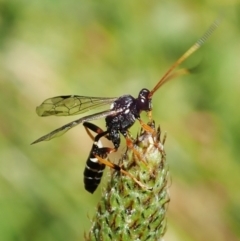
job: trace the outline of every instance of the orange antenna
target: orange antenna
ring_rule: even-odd
[[[216,29],[219,25],[220,21],[220,19],[216,19],[212,24],[200,39],[197,40],[181,57],[173,64],[159,81],[156,86],[152,89],[148,96],[148,98],[151,98],[156,91],[165,83],[173,77],[180,75],[181,74],[172,74],[172,71],[183,62],[192,54],[202,46],[212,34]]]

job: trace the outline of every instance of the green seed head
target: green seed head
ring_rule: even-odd
[[[119,241],[145,240],[154,241],[161,240],[166,230],[166,212],[169,201],[168,189],[168,167],[166,163],[166,155],[164,149],[165,135],[162,142],[160,136],[161,134],[159,126],[156,130],[153,122],[150,125],[155,132],[149,132],[141,130],[134,143],[134,149],[128,149],[121,159],[119,165],[128,173],[126,174],[118,171],[112,170],[108,181],[107,186],[103,192],[101,199],[98,205],[96,214],[92,221],[92,226],[85,240],[98,241],[110,241],[114,240]]]

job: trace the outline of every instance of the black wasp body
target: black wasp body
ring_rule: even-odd
[[[93,137],[94,142],[91,151],[87,160],[86,166],[84,172],[84,179],[85,189],[92,193],[96,190],[100,182],[106,164],[116,170],[120,170],[119,166],[109,162],[104,164],[95,156],[97,156],[103,159],[107,158],[107,154],[115,151],[119,148],[120,144],[120,132],[127,139],[127,133],[129,128],[134,124],[136,119],[140,120],[140,115],[141,111],[151,111],[151,99],[148,98],[150,91],[146,89],[142,89],[139,94],[138,98],[135,98],[130,95],[124,95],[115,100],[112,104],[110,109],[116,113],[109,115],[105,118],[106,122],[106,126],[107,130],[104,131],[95,125],[88,122],[84,122],[83,125],[87,128],[97,133],[98,133],[94,139]],[[101,147],[100,137],[105,136],[109,140],[113,142],[114,148]]]
[[[152,90],[144,89],[141,90],[137,98],[135,98],[130,95],[124,95],[118,98],[91,97],[74,95],[53,97],[46,100],[35,110],[39,116],[49,116],[53,115],[60,116],[69,116],[83,113],[87,111],[107,104],[111,104],[110,109],[90,115],[81,118],[71,122],[41,137],[32,143],[33,144],[43,141],[51,140],[52,138],[60,136],[72,128],[80,124],[83,124],[87,132],[93,141],[93,145],[87,161],[84,173],[84,179],[85,189],[93,194],[100,182],[104,168],[108,166],[129,176],[137,183],[141,186],[144,186],[137,179],[117,165],[107,160],[108,154],[116,151],[120,145],[120,135],[122,134],[125,138],[128,147],[132,148],[132,143],[128,135],[129,128],[138,120],[143,128],[148,131],[154,131],[140,120],[140,113],[143,111],[149,112],[149,117],[151,117],[152,104],[152,96],[163,84],[174,77],[190,72],[186,69],[180,69],[179,71],[173,72],[174,69],[179,65],[201,46],[218,26],[218,21],[215,21],[201,38],[173,64],[163,76]],[[91,121],[105,117],[106,125],[106,131],[103,130],[89,121]],[[113,143],[113,148],[101,146],[101,137],[105,137]],[[96,133],[95,137],[91,134],[90,130]]]
[[[142,89],[139,94],[138,98],[135,98],[130,95],[124,95],[119,98],[115,101],[113,103],[111,106],[111,110],[116,110],[117,114],[107,116],[106,119],[106,125],[109,139],[113,142],[115,148],[118,148],[120,144],[120,137],[119,132],[125,137],[127,136],[127,132],[130,127],[134,124],[136,119],[140,119],[140,115],[141,111],[151,111],[151,99],[148,99],[148,94],[149,96],[150,91],[146,89]],[[117,111],[121,109],[121,112],[117,112]]]
[[[146,89],[142,89],[136,99],[130,95],[124,95],[118,98],[106,98],[96,97],[78,96],[74,95],[70,96],[60,96],[51,98],[44,101],[36,110],[39,116],[48,116],[52,115],[63,116],[79,114],[87,110],[95,108],[103,105],[110,104],[110,109],[105,111],[84,117],[69,123],[61,127],[38,139],[31,144],[34,144],[43,141],[50,140],[55,137],[59,136],[82,122],[87,132],[93,141],[93,145],[87,161],[84,173],[84,179],[85,189],[90,192],[93,193],[99,185],[104,169],[106,165],[117,170],[124,172],[118,165],[116,165],[109,161],[105,160],[108,156],[108,154],[117,151],[120,145],[120,134],[121,134],[130,142],[127,136],[129,128],[135,123],[136,119],[140,121],[140,114],[143,110],[147,112],[151,111],[151,104],[152,100],[150,96],[150,91]],[[106,125],[106,130],[104,131],[99,127],[88,121],[94,120],[105,117]],[[101,146],[101,137],[105,137],[113,143],[114,148],[106,147]],[[94,137],[92,136],[89,130],[90,130],[98,134]]]
[[[102,148],[101,142],[99,143],[95,141],[92,146],[89,156],[87,160],[86,165],[84,172],[84,181],[85,189],[90,192],[93,193],[96,189],[98,186],[100,182],[105,168],[105,164],[99,162],[95,155],[97,155],[104,159],[107,158],[107,151],[104,152],[104,150]]]

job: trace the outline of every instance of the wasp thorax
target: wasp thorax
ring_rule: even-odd
[[[148,97],[150,92],[148,89],[142,89],[139,93],[137,100],[137,105],[139,110],[144,111],[150,111],[152,108],[151,102],[151,98]]]

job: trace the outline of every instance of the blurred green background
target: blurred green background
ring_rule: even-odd
[[[60,138],[47,142],[31,146],[32,141],[56,128],[78,117],[59,117],[39,118],[35,112],[35,107],[47,98],[59,95],[72,94],[95,96],[118,96],[129,93],[136,97],[141,88],[146,87],[151,89],[172,63],[196,41],[216,18],[222,13],[226,16],[221,25],[205,45],[186,61],[182,66],[189,68],[198,67],[196,73],[181,77],[168,83],[156,93],[153,100],[154,118],[168,134],[166,145],[167,159],[171,170],[170,203],[168,213],[168,229],[164,240],[173,241],[185,241],[240,240],[240,161],[240,113],[239,109],[240,97],[240,5],[238,0],[204,1],[178,0],[174,1],[123,1],[45,0],[0,0],[0,195],[0,241],[83,240],[84,231],[88,231],[91,225],[90,218],[94,212],[101,193],[101,188],[93,195],[87,193],[83,186],[83,169],[91,147],[91,141],[81,126],[74,129]],[[104,127],[104,119],[94,123]],[[137,122],[131,133],[140,129]],[[143,112],[143,119],[147,120]]]

